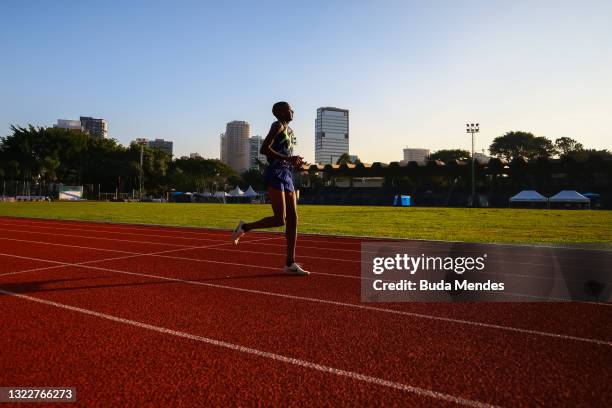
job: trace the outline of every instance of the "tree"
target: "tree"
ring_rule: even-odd
[[[556,150],[552,141],[544,137],[535,137],[532,141],[529,156],[526,158],[530,159],[549,158],[555,154]]]
[[[565,156],[573,152],[581,151],[585,150],[582,144],[571,138],[567,137],[560,137],[555,140],[554,144],[558,154],[561,156]]]
[[[256,190],[264,190],[264,182],[262,174],[260,173],[258,169],[249,169],[241,174],[241,177],[244,187],[251,186]]]
[[[583,149],[581,150],[576,150],[568,152],[566,155],[562,156],[562,158],[570,158],[576,161],[580,162],[590,160],[612,160],[612,152],[605,149],[601,150],[593,149]]]
[[[345,164],[352,164],[352,161],[349,154],[347,153],[343,153],[338,159],[336,164],[340,165]]]
[[[184,159],[178,159],[172,162],[168,170],[168,186],[174,188],[179,191],[200,191],[208,189],[215,185],[223,185],[229,180],[239,183],[240,177],[228,166],[217,159],[189,158]]]
[[[460,149],[450,149],[448,150],[440,150],[433,153],[427,159],[433,161],[438,160],[446,163],[454,160],[461,161],[468,160],[472,157],[469,151]]]
[[[512,131],[495,138],[489,149],[492,155],[499,157],[508,161],[519,158],[527,160],[551,157],[555,152],[555,148],[552,142],[545,137],[535,137],[532,133],[520,131]]]

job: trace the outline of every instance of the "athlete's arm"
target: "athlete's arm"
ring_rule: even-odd
[[[260,149],[260,153],[270,158],[275,159],[290,161],[291,160],[291,156],[284,155],[279,153],[272,149],[272,144],[276,136],[284,130],[284,126],[280,122],[276,121],[272,125],[268,134],[264,140]]]

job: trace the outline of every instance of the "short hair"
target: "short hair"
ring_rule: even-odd
[[[276,103],[275,103],[272,108],[272,112],[275,117],[278,117],[279,115],[279,111],[281,108],[288,107],[289,105],[289,103],[285,101],[281,101]]]

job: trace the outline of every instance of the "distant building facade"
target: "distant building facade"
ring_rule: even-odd
[[[223,162],[239,173],[249,169],[250,147],[249,137],[250,131],[250,126],[248,122],[244,121],[233,121],[226,124],[226,132],[221,137],[221,157]]]
[[[146,138],[137,138],[130,143],[134,144],[146,146],[150,148],[155,148],[160,150],[172,156],[173,154],[173,142],[162,139],[149,140]]]
[[[430,154],[430,149],[414,148],[403,148],[403,162],[408,162],[413,161],[419,163],[425,163]]]
[[[98,119],[90,117],[84,117],[80,117],[81,126],[84,132],[88,133],[92,138],[97,139],[108,139],[108,126],[106,120],[102,119]]]
[[[266,163],[266,156],[260,153],[261,146],[264,139],[261,136],[258,135],[250,137],[249,142],[249,169],[258,169],[259,165],[258,161]]]
[[[54,127],[73,130],[79,130],[84,133],[95,139],[108,139],[108,126],[106,120],[102,119],[97,119],[90,117],[80,117],[80,120],[58,119]]]
[[[171,141],[167,141],[163,139],[156,139],[154,140],[149,140],[148,143],[148,147],[152,148],[156,148],[170,155],[171,157],[173,154],[173,142]]]
[[[57,128],[58,128],[82,131],[81,122],[78,120],[76,120],[58,119],[56,124],[52,127]]]
[[[227,140],[225,136],[225,133],[221,133],[220,136],[220,161],[227,164]]]
[[[349,150],[349,111],[345,109],[341,109],[332,107],[322,107],[317,109],[317,116],[315,120],[315,162],[319,164],[335,164],[342,154],[348,154]]]

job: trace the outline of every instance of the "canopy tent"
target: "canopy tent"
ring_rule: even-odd
[[[214,193],[214,197],[224,197],[228,196],[228,193],[227,193],[223,191],[218,191]]]
[[[547,198],[534,190],[524,190],[510,198],[510,202],[533,202],[531,203],[538,202],[547,202]]]
[[[582,193],[583,196],[588,198],[591,199],[599,199],[601,194],[595,193],[587,192],[589,193]]]
[[[211,193],[209,192],[204,192],[202,193],[193,193],[193,196],[204,197],[211,197]]]
[[[259,195],[253,190],[252,186],[249,186],[247,190],[244,192],[244,196],[249,197],[255,197]]]
[[[550,202],[565,203],[589,203],[590,199],[586,197],[574,190],[564,190],[549,198]]]
[[[243,196],[244,194],[244,192],[238,187],[240,186],[236,186],[235,189],[234,189],[229,192],[229,195],[235,197],[239,196]]]

